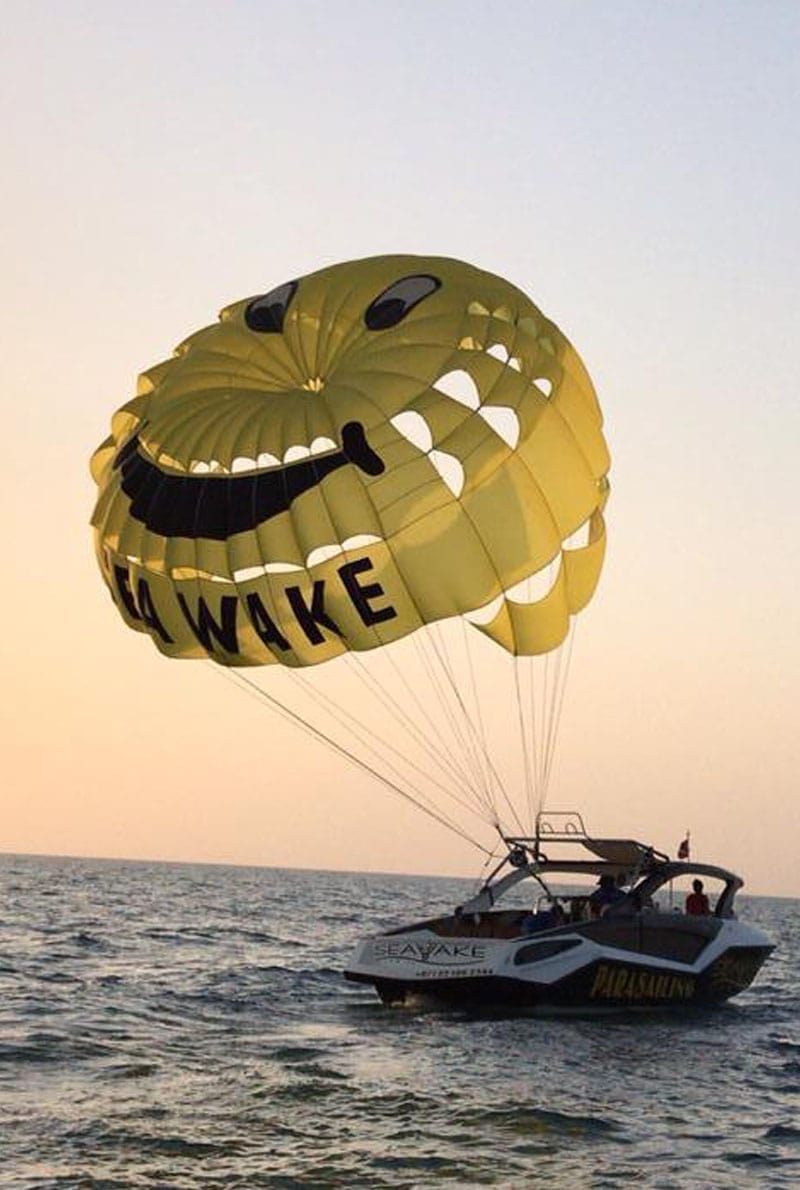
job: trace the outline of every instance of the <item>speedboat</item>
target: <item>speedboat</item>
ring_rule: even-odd
[[[724,868],[672,858],[636,840],[590,837],[576,812],[552,812],[537,816],[534,837],[505,837],[508,851],[475,896],[447,915],[392,929],[360,942],[345,972],[346,979],[372,985],[387,1005],[429,1001],[446,1006],[570,1010],[670,1007],[715,1004],[726,1000],[748,987],[774,947],[765,932],[736,918],[733,904],[744,880]],[[711,882],[714,904],[701,897],[708,912],[685,912],[686,878]],[[516,900],[527,889],[525,903],[507,908],[496,908],[502,898]],[[584,882],[587,876],[599,878],[595,892]]]

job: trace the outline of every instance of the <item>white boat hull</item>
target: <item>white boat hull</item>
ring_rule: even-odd
[[[574,928],[569,926],[539,934],[504,938],[443,935],[430,927],[430,923],[366,939],[357,948],[345,973],[350,980],[372,984],[384,1000],[391,1003],[422,997],[450,1004],[477,1004],[500,1007],[557,1007],[576,1008],[668,1006],[722,1002],[749,985],[773,947],[764,932],[733,919],[704,926],[682,915],[648,914],[644,920],[626,923],[627,930],[611,929],[602,920]],[[699,952],[688,962],[692,950]]]

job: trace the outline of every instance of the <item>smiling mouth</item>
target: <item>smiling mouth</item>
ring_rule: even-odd
[[[315,487],[328,475],[351,463],[366,475],[375,476],[386,470],[383,461],[368,443],[363,425],[355,420],[344,425],[341,432],[341,448],[280,466],[243,474],[174,474],[166,472],[145,456],[137,433],[119,450],[113,465],[121,474],[121,487],[130,500],[130,514],[152,532],[165,537],[203,538],[223,541],[233,535],[251,530],[289,509],[296,498]]]

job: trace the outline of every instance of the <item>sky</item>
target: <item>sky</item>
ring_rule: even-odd
[[[88,522],[95,496],[87,460],[142,372],[228,303],[333,262],[394,251],[454,256],[510,279],[562,327],[586,362],[602,402],[612,459],[606,567],[596,598],[579,620],[548,806],[581,810],[594,833],[639,837],[671,852],[689,828],[695,857],[735,868],[755,893],[799,896],[800,535],[795,507],[800,436],[798,317],[800,174],[800,8],[793,2],[582,2],[292,3],[33,3],[6,11],[0,68],[5,143],[0,250],[2,254],[3,581],[0,712],[4,766],[0,851],[473,875],[482,867],[475,850],[221,680],[208,664],[170,662],[120,622],[96,570]]]

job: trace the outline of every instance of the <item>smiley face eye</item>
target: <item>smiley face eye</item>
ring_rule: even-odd
[[[411,275],[392,284],[371,303],[364,315],[365,324],[369,330],[382,330],[397,325],[417,304],[441,287],[441,281],[430,275]]]
[[[286,312],[298,286],[298,281],[291,281],[281,285],[264,295],[253,300],[247,307],[244,314],[244,320],[249,329],[259,333],[281,333]]]

